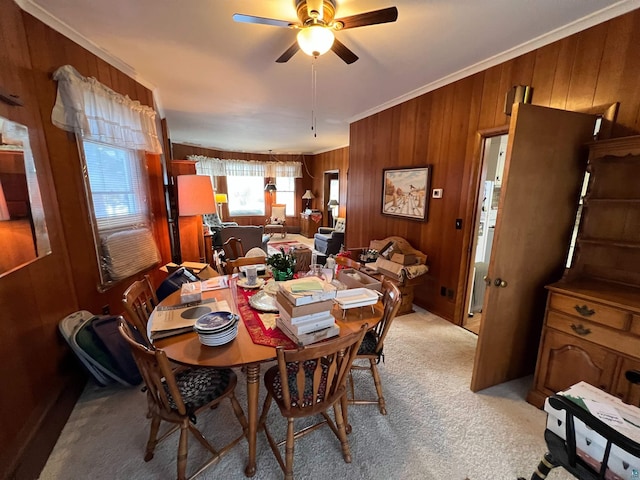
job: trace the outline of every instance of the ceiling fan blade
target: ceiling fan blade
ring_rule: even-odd
[[[299,46],[296,40],[276,61],[278,63],[286,63],[289,59],[295,55],[299,49]]]
[[[337,55],[347,64],[352,64],[360,58],[336,38],[331,48],[332,51]]]
[[[343,29],[353,28],[383,23],[396,22],[398,15],[398,11],[395,6],[387,8],[363,13],[334,20],[334,24],[340,23],[344,25],[340,29]]]
[[[260,17],[236,13],[233,16],[233,20],[237,22],[243,23],[260,24],[273,26],[280,27],[291,27],[297,24],[287,21]]]

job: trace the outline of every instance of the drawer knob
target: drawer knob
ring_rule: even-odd
[[[574,325],[576,324],[571,324],[571,329],[579,335],[584,336],[585,336],[591,333],[591,329],[585,328],[582,324]]]
[[[575,305],[574,307],[577,312],[581,315],[587,317],[591,316],[595,314],[595,310],[591,309],[587,306],[586,305],[578,306],[580,305]]]

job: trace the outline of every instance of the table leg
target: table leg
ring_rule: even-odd
[[[248,434],[249,456],[247,465],[245,469],[245,476],[252,477],[256,474],[256,459],[257,437],[258,415],[259,388],[260,372],[260,363],[246,365],[247,391],[248,419]]]

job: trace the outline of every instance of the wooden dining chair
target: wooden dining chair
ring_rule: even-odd
[[[238,259],[232,260],[227,261],[225,267],[225,273],[230,274],[235,273],[240,266],[255,265],[265,265],[265,257],[239,257]]]
[[[243,411],[234,394],[237,378],[232,369],[194,368],[184,368],[178,371],[172,370],[165,352],[160,349],[151,349],[137,341],[127,323],[119,322],[119,331],[130,347],[133,355],[146,385],[146,391],[149,407],[147,417],[151,419],[150,433],[144,458],[146,463],[153,458],[156,445],[179,429],[180,431],[177,456],[177,478],[181,480],[187,478],[188,437],[189,431],[201,445],[212,454],[189,478],[194,477],[216,462],[245,436],[248,430],[248,425]],[[234,412],[242,428],[242,433],[218,451],[196,427],[196,415],[208,408],[217,408],[226,397],[230,400]],[[158,439],[159,427],[163,420],[175,425]]]
[[[336,265],[346,268],[351,268],[357,270],[361,268],[362,264],[359,262],[348,257],[344,256],[337,255],[336,257],[335,255],[335,261]]]
[[[234,237],[230,237],[223,245],[223,249],[227,261],[239,258],[245,256],[245,254],[241,239]]]
[[[330,427],[341,443],[342,453],[345,463],[351,463],[351,455],[343,418],[343,405],[346,392],[346,381],[352,364],[358,349],[366,332],[366,323],[360,330],[349,335],[293,350],[286,350],[281,347],[276,348],[277,364],[265,372],[264,379],[267,392],[258,428],[263,428],[271,448],[280,466],[285,474],[285,480],[293,480],[294,440],[326,424]],[[281,413],[287,420],[287,431],[286,440],[277,443],[268,428],[266,420],[272,401],[276,403]],[[321,414],[324,420],[311,426],[307,426],[298,432],[294,432],[294,419]],[[327,412],[332,406],[334,410],[335,424]],[[286,443],[284,461],[279,448]]]
[[[151,346],[151,342],[148,336],[147,329],[149,318],[153,310],[158,305],[158,299],[151,283],[149,276],[145,275],[143,279],[136,281],[126,289],[123,295],[122,301],[125,311],[125,318],[140,334],[146,342],[147,346]]]
[[[384,310],[382,320],[367,332],[357,353],[356,360],[363,360],[367,361],[368,365],[359,365],[355,363],[351,366],[351,371],[360,370],[369,370],[373,378],[378,398],[374,400],[356,399],[355,394],[354,382],[352,372],[349,377],[350,393],[349,404],[377,404],[381,414],[386,415],[387,413],[385,400],[382,392],[381,381],[377,366],[381,358],[384,359],[383,351],[384,341],[393,320],[396,316],[401,304],[401,293],[398,287],[386,279],[382,285],[382,298]],[[348,426],[348,418],[345,418],[345,422]]]

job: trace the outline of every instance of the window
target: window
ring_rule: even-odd
[[[276,177],[276,184],[275,203],[282,204],[286,204],[286,216],[294,216],[295,200],[295,178],[291,177]]]
[[[137,150],[104,144],[99,142],[78,139],[86,169],[85,182],[85,189],[92,216],[96,250],[99,260],[101,285],[103,289],[114,282],[127,278],[159,262],[160,256],[152,234],[147,195],[146,173],[143,163],[143,159]]]
[[[90,199],[93,205],[96,223],[99,231],[111,230],[134,226],[141,223],[146,223],[147,212],[146,195],[147,188],[143,178],[141,161],[136,151],[85,140],[83,146],[89,184]]]
[[[251,215],[260,216],[265,216],[264,185],[264,177],[248,176],[227,176],[228,207],[230,216],[247,216]]]

